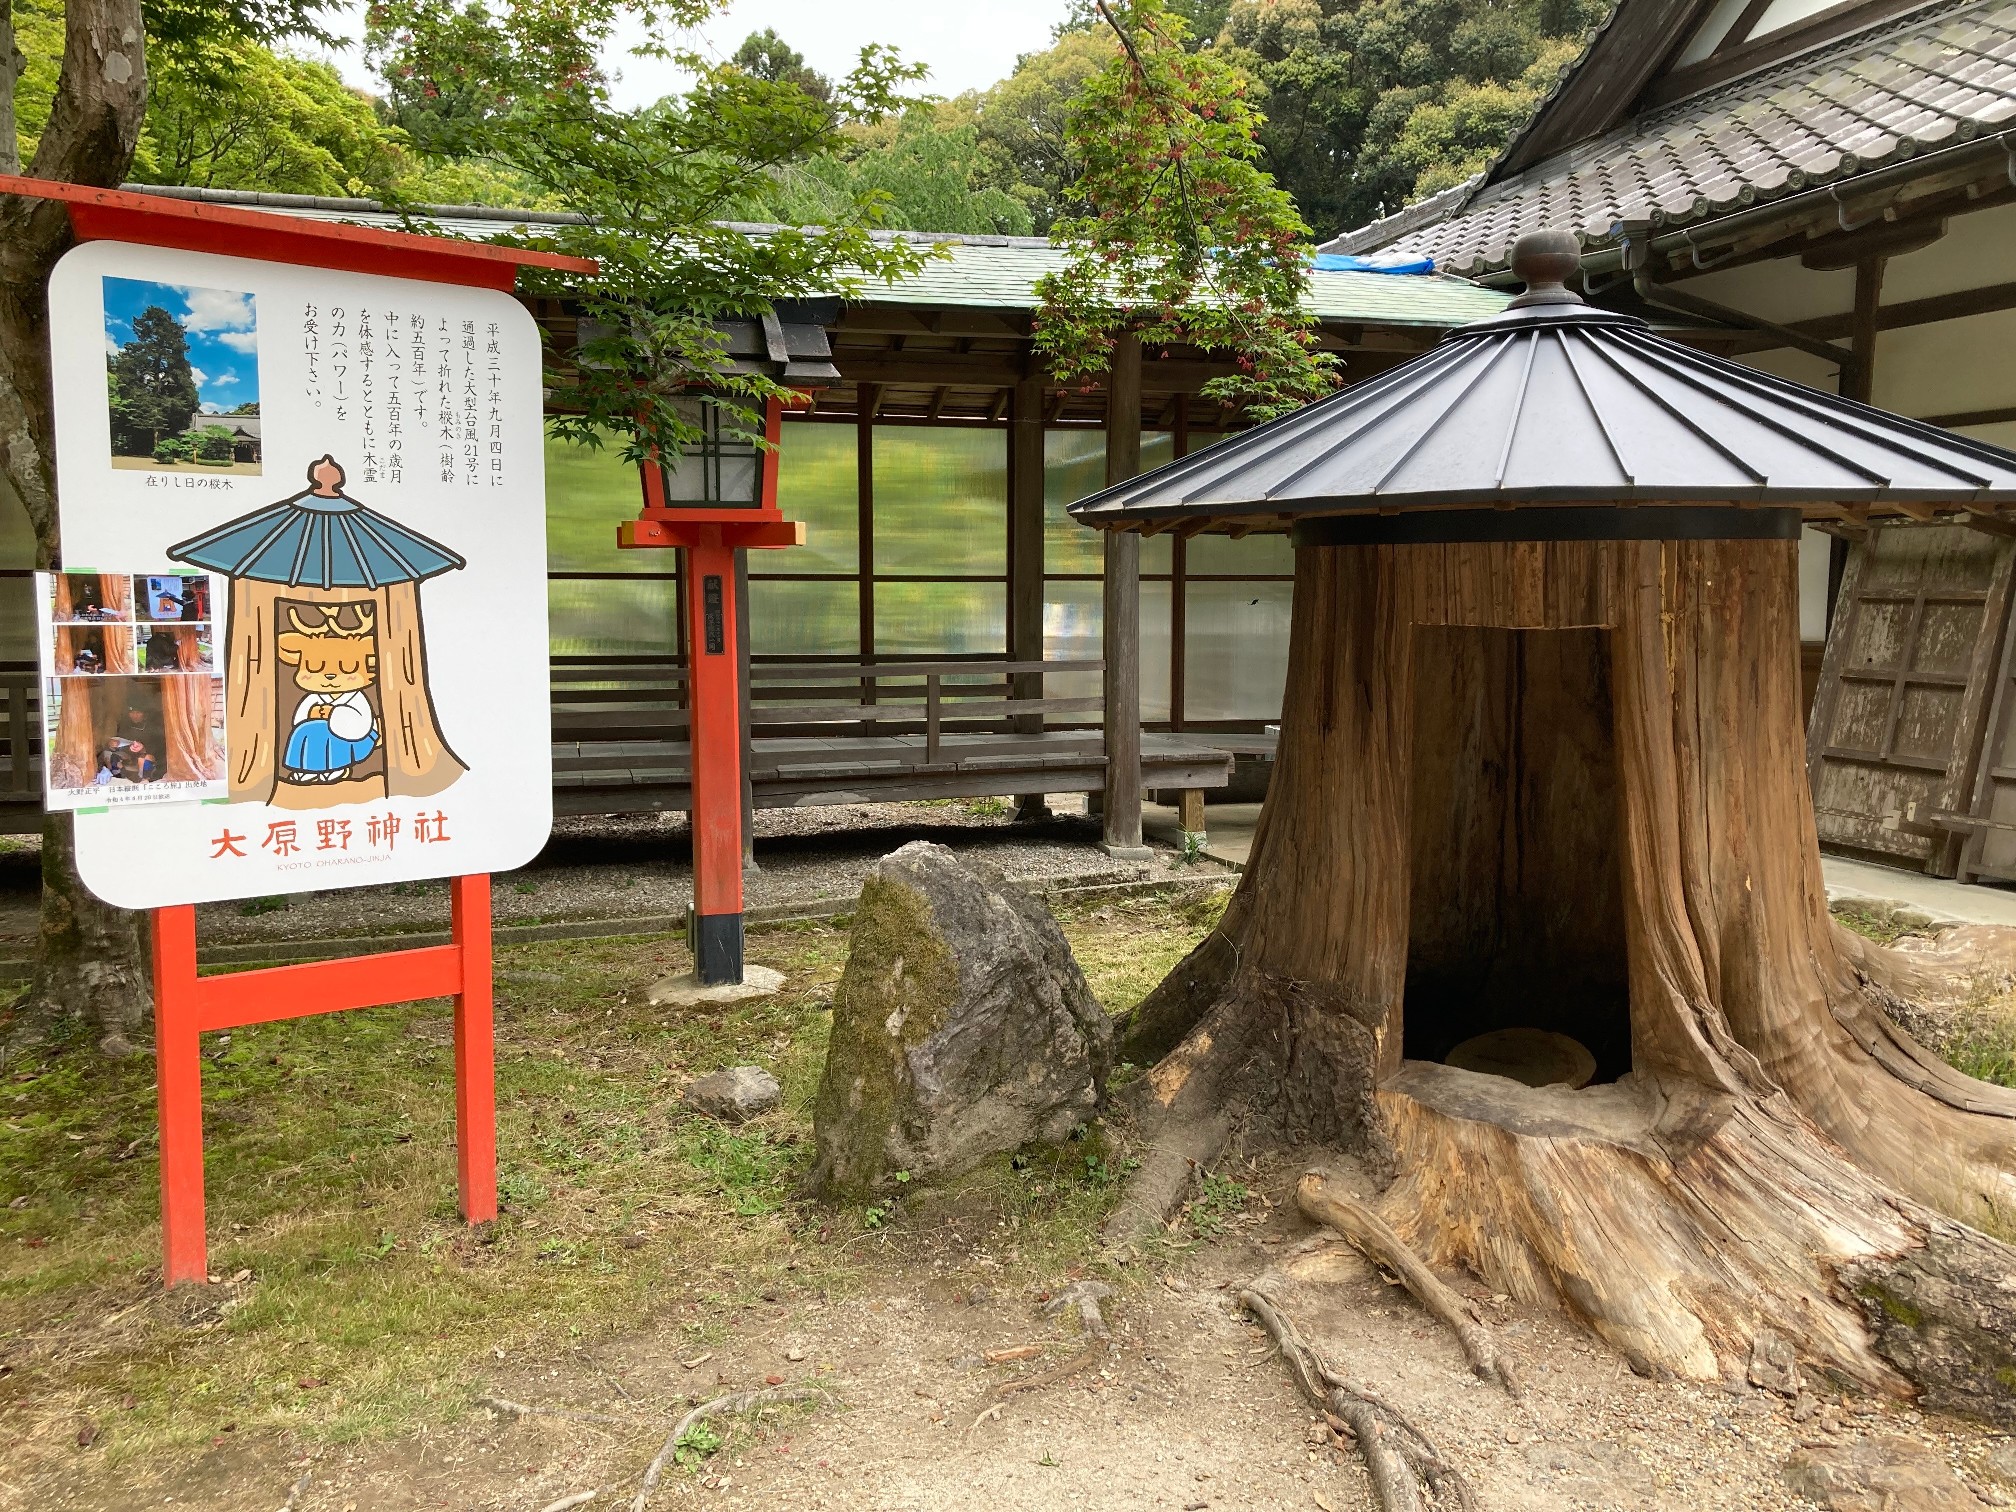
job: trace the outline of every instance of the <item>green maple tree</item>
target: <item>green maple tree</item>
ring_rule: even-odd
[[[1316,348],[1313,323],[1303,307],[1309,271],[1307,227],[1291,199],[1259,164],[1262,117],[1249,98],[1249,79],[1215,52],[1187,49],[1188,24],[1162,0],[1093,0],[1115,43],[1108,63],[1088,81],[1069,120],[1069,143],[1081,170],[1074,192],[1076,213],[1056,221],[1051,238],[1066,250],[1066,266],[1040,280],[1036,343],[1060,380],[1090,382],[1109,365],[1116,336],[1131,331],[1149,348],[1183,345],[1231,357],[1237,371],[1205,385],[1205,396],[1240,405],[1255,419],[1279,414],[1330,391],[1337,383],[1334,361]]]

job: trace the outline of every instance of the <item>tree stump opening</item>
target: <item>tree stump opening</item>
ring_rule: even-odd
[[[1595,1083],[1613,1082],[1631,1070],[1631,1025],[1608,632],[1597,629],[1522,629],[1439,625],[1415,627],[1411,797],[1412,817],[1408,953],[1401,1009],[1406,1059],[1443,1062],[1458,1045],[1495,1031],[1537,1030],[1574,1039],[1595,1058]]]
[[[1495,1290],[1579,1316],[1645,1373],[1740,1378],[1767,1333],[1829,1379],[2016,1423],[2016,1248],[1949,1220],[2016,1233],[2016,1097],[1943,1068],[1882,1012],[1888,952],[1842,948],[1827,908],[1800,736],[1795,546],[1787,540],[1706,540],[1300,547],[1288,687],[1277,767],[1246,872],[1220,926],[1141,1007],[1121,1053],[1152,1068],[1138,1097],[1150,1141],[1116,1225],[1153,1233],[1230,1139],[1337,1146],[1389,1175],[1380,1216],[1436,1265],[1469,1269]],[[1569,1035],[1599,1061],[1594,1085],[1537,1087],[1444,1063],[1463,1040],[1514,1027]]]

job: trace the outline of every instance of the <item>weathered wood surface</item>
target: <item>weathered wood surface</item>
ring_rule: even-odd
[[[1943,526],[1899,525],[1872,530],[1851,549],[1808,728],[1807,767],[1822,841],[1924,863],[1932,870],[1952,874],[1962,839],[1930,822],[1938,811],[1967,813],[1973,804],[1985,725],[1998,681],[2016,567],[2016,540]]]
[[[1743,1361],[1762,1322],[1843,1378],[2016,1421],[2016,1373],[1994,1394],[2000,1288],[2016,1275],[2016,1250],[1989,1237],[1941,1250],[1949,1216],[1994,1232],[2016,1232],[2016,1094],[1963,1078],[1914,1043],[1883,1011],[1892,957],[1845,937],[1828,913],[1801,735],[1795,544],[1756,541],[1449,548],[1305,548],[1299,552],[1288,688],[1276,772],[1241,885],[1217,931],[1140,1008],[1126,1053],[1153,1037],[1176,1047],[1145,1079],[1139,1111],[1154,1137],[1123,1232],[1137,1228],[1236,1127],[1353,1148],[1399,1177],[1381,1210],[1436,1264],[1462,1263],[1517,1295],[1563,1301],[1646,1369],[1710,1378]],[[1500,920],[1548,903],[1547,887],[1618,922],[1584,931],[1566,915],[1523,968],[1572,997],[1590,991],[1585,954],[1607,927],[1622,935],[1628,984],[1629,1073],[1574,1093],[1404,1059],[1414,944],[1462,959],[1483,953],[1462,931],[1481,894],[1444,898],[1468,864]],[[1607,629],[1607,673],[1574,636],[1535,636],[1527,646],[1418,627],[1486,624],[1496,615],[1540,631]],[[1916,1322],[1870,1323],[1870,1293],[1838,1279],[1848,1265],[1913,1289]],[[1958,614],[1897,659],[1906,670],[1971,648]],[[1526,1000],[1539,1028],[1554,1029],[1544,991]],[[1468,859],[1446,869],[1422,859],[1435,844]],[[1614,785],[1614,820],[1598,815],[1603,771]]]
[[[1108,768],[1103,807],[1104,843],[1120,851],[1140,848],[1142,787],[1139,757],[1141,734],[1139,536],[1130,532],[1106,532],[1103,542],[1102,618],[1104,723]],[[1105,478],[1108,487],[1130,479],[1141,471],[1142,350],[1139,336],[1128,331],[1115,337],[1108,385]]]

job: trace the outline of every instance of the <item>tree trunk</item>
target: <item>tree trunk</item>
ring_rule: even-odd
[[[70,240],[67,210],[58,202],[0,195],[0,471],[25,507],[37,536],[39,565],[51,568],[61,562],[56,507],[46,295],[49,274]],[[142,959],[145,920],[108,907],[84,890],[75,873],[69,815],[52,815],[44,823],[44,893],[36,974],[27,994],[15,1005],[8,1038],[41,1033],[62,1016],[82,1017],[110,1052],[122,1052],[145,1022],[152,1003]],[[147,87],[143,17],[139,0],[68,0],[65,6],[65,53],[51,110],[28,171],[38,177],[116,188],[130,167],[144,112]]]
[[[1234,1130],[1350,1146],[1390,1171],[1384,1216],[1438,1264],[1465,1264],[1496,1288],[1580,1315],[1642,1369],[1705,1379],[1740,1372],[1761,1332],[1786,1333],[1805,1360],[1842,1380],[2016,1422],[2016,1250],[1943,1217],[2007,1235],[2016,1227],[2016,1095],[1960,1077],[1915,1044],[1884,1012],[1885,952],[1846,950],[1827,910],[1799,727],[1795,547],[1778,541],[1302,548],[1277,769],[1243,880],[1221,926],[1141,1008],[1123,1054],[1182,1038],[1143,1082],[1149,1149],[1122,1228],[1156,1222]],[[1596,1086],[1534,1088],[1443,1063],[1463,1040],[1514,1027],[1574,1036],[1598,1061]]]

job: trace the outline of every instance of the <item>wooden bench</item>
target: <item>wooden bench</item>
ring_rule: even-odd
[[[1105,763],[1098,697],[1017,696],[1046,676],[1099,673],[1100,661],[1032,662],[945,659],[878,662],[755,663],[749,672],[749,773],[753,806],[770,807],[1101,790]],[[557,660],[553,671],[556,810],[564,814],[686,809],[689,799],[683,669],[669,661],[635,661]],[[1150,733],[1144,736],[1144,786],[1198,791],[1225,786],[1233,766],[1229,753],[1188,738]]]

